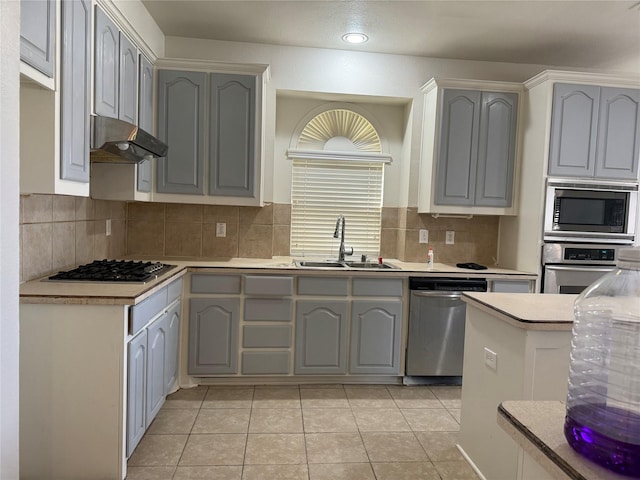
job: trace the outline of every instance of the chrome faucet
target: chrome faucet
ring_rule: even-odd
[[[345,260],[345,255],[353,255],[353,247],[345,247],[345,218],[342,214],[338,216],[334,233],[333,237],[338,239],[338,234],[341,227],[341,233],[340,237],[341,241],[340,243],[338,261],[343,263]]]

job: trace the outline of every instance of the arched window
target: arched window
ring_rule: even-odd
[[[292,159],[291,228],[291,256],[320,255],[337,257],[339,240],[333,237],[338,215],[345,215],[345,245],[353,247],[355,255],[379,256],[384,164],[391,161],[390,156],[382,152],[383,146],[377,130],[365,116],[354,110],[362,110],[353,105],[345,106],[335,104],[325,108],[319,113],[314,111],[311,120],[301,122],[287,155]]]

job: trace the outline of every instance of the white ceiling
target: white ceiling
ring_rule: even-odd
[[[178,36],[240,42],[352,50],[444,58],[524,63],[585,68],[602,68],[619,65],[631,65],[635,71],[640,71],[640,1],[605,1],[528,1],[459,1],[455,0],[429,1],[267,1],[143,0],[144,4],[166,36]],[[349,46],[340,39],[347,31],[362,31],[371,38],[365,45]]]

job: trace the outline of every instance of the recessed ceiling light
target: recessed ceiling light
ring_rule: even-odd
[[[362,33],[348,33],[342,36],[343,41],[348,42],[346,43],[358,44],[366,42],[368,40],[368,36]]]

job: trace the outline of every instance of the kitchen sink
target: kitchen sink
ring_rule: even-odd
[[[309,268],[321,268],[344,269],[369,269],[373,270],[394,269],[399,268],[387,263],[381,263],[349,261],[345,262],[329,261],[316,261],[296,260],[295,263],[298,267]]]
[[[395,269],[399,267],[397,267],[387,263],[360,262],[345,262],[346,265],[351,268],[376,269]]]
[[[346,268],[345,264],[341,262],[319,261],[295,261],[296,265],[300,267],[313,268]]]

